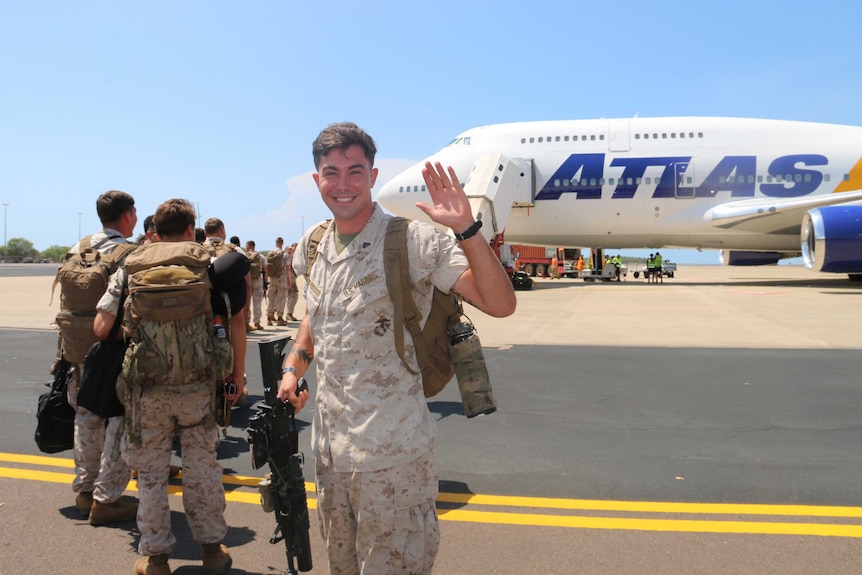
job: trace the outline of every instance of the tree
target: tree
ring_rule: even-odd
[[[62,262],[66,254],[69,250],[71,246],[65,246],[53,245],[41,252],[41,257],[47,259],[51,260],[55,262]]]
[[[8,241],[7,247],[8,253],[8,261],[15,263],[20,263],[27,259],[31,259],[38,257],[39,253],[30,241],[23,238],[13,238]]]

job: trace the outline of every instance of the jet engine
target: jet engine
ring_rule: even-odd
[[[753,251],[731,250],[721,250],[719,256],[720,261],[722,265],[731,266],[754,266],[775,264],[781,259],[789,256],[781,252],[773,251]]]
[[[805,214],[801,228],[801,242],[803,259],[806,267],[815,271],[851,274],[851,278],[862,271],[862,206],[852,205],[839,205],[812,209]]]

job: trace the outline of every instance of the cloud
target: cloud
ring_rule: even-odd
[[[258,249],[267,250],[274,246],[274,239],[282,235],[289,244],[298,240],[304,230],[329,217],[330,213],[321,199],[312,175],[312,170],[290,177],[285,181],[286,199],[274,209],[235,220],[226,219],[227,236],[238,235],[243,243],[248,239],[254,239]],[[376,199],[378,191],[392,178],[419,161],[411,159],[385,159],[377,159],[376,165],[379,173],[376,185],[372,192],[372,197]]]

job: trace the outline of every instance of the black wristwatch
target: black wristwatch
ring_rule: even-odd
[[[472,237],[477,233],[482,226],[482,220],[477,220],[462,233],[455,233],[454,236],[457,241],[463,241]]]

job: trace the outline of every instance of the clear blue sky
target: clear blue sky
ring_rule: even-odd
[[[702,115],[775,118],[862,125],[861,10],[856,2],[843,1],[609,2],[438,1],[218,2],[113,1],[1,2],[0,7],[0,201],[8,205],[6,237],[26,237],[39,249],[73,242],[100,227],[95,211],[95,197],[109,189],[122,189],[135,195],[141,222],[162,200],[181,196],[197,203],[201,217],[219,216],[229,232],[268,250],[278,234],[292,241],[327,214],[312,182],[310,144],[321,128],[334,121],[353,120],[378,141],[379,185],[408,165],[436,151],[466,128],[498,122],[631,116]],[[717,254],[670,250],[665,253],[680,262],[715,263]]]

